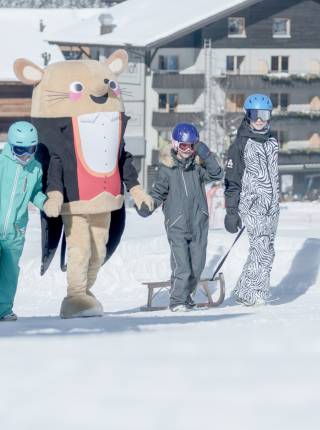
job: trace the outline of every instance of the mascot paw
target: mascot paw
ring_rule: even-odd
[[[81,294],[82,295],[69,296],[65,297],[62,303],[60,313],[60,317],[65,319],[69,318],[86,317],[99,317],[103,315],[103,306],[93,295]]]
[[[48,192],[48,200],[45,202],[43,210],[48,217],[58,217],[60,214],[63,202],[63,195],[58,191],[50,191],[52,192]]]
[[[143,203],[147,206],[150,212],[153,212],[154,208],[154,201],[152,197],[144,191],[144,189],[140,186],[142,185],[137,185],[133,187],[132,187],[129,192],[133,199],[135,204],[140,211],[140,209]]]

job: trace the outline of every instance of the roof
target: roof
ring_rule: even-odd
[[[23,57],[29,59],[42,68],[44,65],[44,58],[41,56],[46,53],[51,55],[50,62],[60,61],[65,60],[58,46],[49,44],[45,39],[48,33],[58,31],[76,21],[79,25],[81,20],[97,14],[97,9],[64,9],[63,12],[59,9],[36,9],[0,8],[0,81],[16,81],[17,79],[13,71],[13,64],[16,58]],[[45,27],[43,32],[40,32],[40,22],[41,18]]]
[[[173,38],[194,30],[222,17],[262,0],[160,0],[129,0],[105,10],[100,9],[99,13],[80,23],[78,22],[61,32],[49,35],[48,39],[51,43],[87,45],[116,46],[132,45],[138,47],[151,47],[167,42]],[[100,27],[99,16],[104,12],[112,15],[115,26],[111,34],[100,35]]]

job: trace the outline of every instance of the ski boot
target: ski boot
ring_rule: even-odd
[[[197,307],[197,305],[192,298],[191,295],[187,298],[186,304],[186,308],[187,306],[189,310],[196,309]]]
[[[253,306],[256,304],[256,297],[253,291],[249,290],[234,290],[232,293],[233,296],[235,300],[238,304],[241,304],[248,307]]]
[[[193,308],[186,304],[177,304],[179,305],[174,305],[170,306],[170,310],[173,312],[188,312],[192,310]]]
[[[12,312],[0,318],[0,322],[6,322],[17,321],[17,315],[14,313]]]

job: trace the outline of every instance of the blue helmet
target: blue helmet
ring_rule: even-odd
[[[12,147],[14,146],[27,148],[36,146],[38,143],[38,134],[36,128],[30,122],[24,121],[20,121],[13,123],[10,127],[8,131],[8,142]]]
[[[244,103],[244,109],[247,110],[267,110],[272,111],[273,107],[272,101],[271,100],[267,95],[263,94],[253,94],[248,97],[247,98]]]
[[[198,142],[199,140],[199,134],[197,128],[193,125],[189,123],[180,123],[176,124],[172,131],[172,140],[173,146],[177,151],[179,144],[180,143],[189,143],[194,144]]]

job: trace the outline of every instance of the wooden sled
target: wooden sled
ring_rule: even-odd
[[[199,281],[198,287],[202,288],[203,291],[207,298],[207,302],[201,303],[197,303],[197,307],[209,308],[216,307],[223,303],[225,296],[225,283],[224,276],[221,271],[216,278],[212,279],[203,279]],[[146,285],[148,289],[147,305],[140,307],[141,311],[155,311],[164,310],[168,308],[164,306],[152,306],[152,302],[155,296],[163,289],[171,287],[171,281],[163,281],[161,282],[144,282],[143,285]],[[212,298],[212,294],[209,287],[209,282],[219,282],[219,295],[216,301]],[[159,289],[158,293],[154,293],[154,290],[156,290]]]

